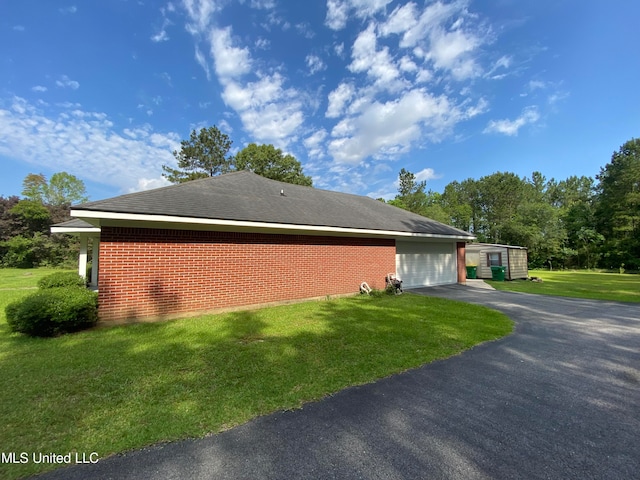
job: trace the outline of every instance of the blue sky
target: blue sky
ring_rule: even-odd
[[[385,198],[394,197],[400,168],[412,171],[434,191],[442,191],[446,184],[506,170],[526,177],[536,170],[557,181],[572,175],[595,176],[625,141],[640,136],[640,64],[638,60],[640,1],[486,0],[481,1],[297,0],[103,0],[98,2],[23,0],[0,4],[0,195],[20,194],[22,181],[28,173],[70,172],[83,180],[92,200],[164,185],[161,165],[175,162],[171,153],[192,130],[215,125],[232,138],[234,152],[251,142],[273,144],[299,159],[317,187]]]

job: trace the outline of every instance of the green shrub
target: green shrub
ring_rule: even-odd
[[[64,287],[78,287],[85,288],[85,279],[76,273],[70,272],[56,272],[40,279],[37,284],[40,289],[46,289]]]
[[[42,290],[28,296],[19,301],[9,304],[5,309],[7,323],[12,331],[26,334],[31,336],[48,337],[77,331],[91,327],[97,322],[97,293],[75,287],[59,287]]]
[[[9,239],[0,243],[0,247],[2,251],[2,263],[4,267],[21,268],[31,268],[35,266],[36,262],[36,256],[33,250],[34,242],[32,238],[28,238],[20,235],[17,235]]]

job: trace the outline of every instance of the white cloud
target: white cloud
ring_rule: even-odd
[[[355,94],[355,88],[353,84],[349,83],[341,83],[338,87],[329,94],[328,98],[329,104],[325,116],[329,118],[335,118],[341,116],[347,103],[349,103]]]
[[[330,28],[334,30],[342,30],[346,25],[348,17],[348,12],[349,8],[346,1],[338,0],[327,0],[327,14],[325,24]]]
[[[231,35],[231,27],[227,27],[222,29],[213,29],[210,34],[211,46],[211,53],[214,60],[216,72],[222,79],[238,77],[251,71],[251,58],[248,48],[240,48],[233,46]]]
[[[209,66],[207,60],[204,55],[200,50],[198,46],[196,44],[195,49],[195,53],[194,55],[197,62],[203,69],[205,72],[207,80],[210,80],[210,71]]]
[[[386,22],[381,26],[380,30],[383,35],[397,34],[404,33],[415,27],[418,22],[417,20],[418,14],[416,3],[411,2],[401,6],[397,7],[389,16]]]
[[[270,42],[268,39],[264,38],[259,38],[255,41],[255,45],[257,49],[266,50],[270,47]]]
[[[232,133],[233,133],[233,129],[229,123],[224,119],[222,119],[217,124],[220,130],[221,131],[228,135]]]
[[[169,36],[167,32],[168,27],[173,24],[167,17],[167,12],[171,13],[175,12],[175,7],[170,1],[166,6],[160,8],[163,20],[162,25],[157,33],[150,37],[152,41],[156,43],[168,41],[169,40]]]
[[[309,68],[310,74],[314,74],[318,72],[327,69],[325,64],[320,57],[310,54],[305,59],[307,67]]]
[[[546,101],[550,104],[548,105],[554,106],[559,102],[569,97],[569,93],[567,92],[560,92],[560,91],[550,95]]]
[[[484,98],[480,98],[476,105],[469,107],[465,112],[466,118],[472,118],[478,115],[485,113],[489,110],[489,105],[488,101]]]
[[[309,158],[321,158],[325,156],[324,148],[323,143],[327,136],[327,132],[323,129],[319,129],[312,134],[303,141],[304,146],[307,148]]]
[[[225,103],[238,112],[245,128],[258,140],[275,142],[280,146],[286,145],[304,120],[301,103],[297,100],[298,94],[294,89],[286,89],[283,84],[285,79],[279,74],[275,74],[262,76],[258,81],[241,84],[235,81],[227,81],[222,96]]]
[[[264,69],[261,62],[253,59],[249,47],[241,45],[238,39],[232,38],[232,26],[220,27],[215,26],[214,14],[223,8],[225,2],[209,0],[181,0],[189,18],[186,28],[193,35],[195,43],[195,57],[210,79],[210,67],[201,49],[204,42],[208,47],[216,75],[222,87],[221,96],[224,102],[238,114],[245,130],[256,140],[273,143],[282,148],[297,140],[296,133],[304,121],[302,95],[296,90],[285,86],[286,80],[277,67]],[[268,30],[275,25],[287,31],[291,25],[272,12],[266,15],[268,22],[261,25]],[[249,0],[250,8],[270,9],[275,7],[275,0]],[[268,48],[269,40],[259,39],[252,44],[257,48]],[[321,67],[321,63],[313,62],[308,66],[317,69]]]
[[[173,87],[172,80],[172,79],[169,73],[167,72],[163,72],[159,74],[156,75],[165,82],[168,86]]]
[[[59,12],[62,14],[73,14],[77,12],[77,7],[75,6],[69,6],[67,7],[59,8]]]
[[[417,74],[416,77],[416,82],[421,83],[426,83],[430,82],[433,78],[433,73],[430,71],[426,69],[420,69]]]
[[[417,182],[427,181],[427,182],[434,179],[438,179],[442,177],[442,175],[438,174],[436,174],[434,169],[432,168],[426,168],[416,173],[415,174],[415,178]]]
[[[473,19],[466,9],[467,1],[459,0],[448,3],[440,1],[427,4],[422,11],[413,2],[397,7],[379,29],[383,36],[396,35],[400,36],[400,48],[412,49],[414,55],[432,63],[436,69],[448,71],[457,80],[465,80],[479,75],[481,70],[474,55],[486,40],[486,33],[467,19]]]
[[[455,79],[462,80],[478,75],[480,70],[474,59],[466,55],[476,49],[480,44],[480,39],[474,35],[457,30],[449,32],[443,29],[439,29],[431,34],[431,48],[429,57],[433,59],[435,67],[450,70]]]
[[[299,105],[294,103],[270,103],[261,108],[246,110],[239,113],[244,126],[257,140],[264,142],[270,142],[281,148],[296,140],[295,133],[298,128],[303,124],[304,117]]]
[[[47,87],[39,85],[32,87],[32,89],[31,90],[35,92],[45,92],[48,90]]]
[[[162,164],[175,165],[175,160],[171,152],[179,147],[179,137],[175,133],[156,133],[147,125],[129,128],[119,132],[104,113],[65,109],[45,111],[18,97],[13,97],[7,107],[0,106],[0,155],[41,167],[52,167],[52,158],[56,168],[74,174],[80,178],[119,187],[123,192],[159,185]]]
[[[278,72],[268,74],[256,71],[256,81],[242,81],[242,77],[253,73],[253,61],[248,48],[235,46],[231,35],[231,26],[221,29],[212,29],[210,36],[212,56],[218,78],[223,87],[222,98],[224,102],[238,113],[245,129],[257,140],[273,143],[280,147],[284,147],[290,142],[296,140],[295,133],[304,121],[299,91],[285,87],[285,78]]]
[[[377,101],[363,101],[359,106],[359,110],[355,116],[341,120],[332,132],[333,139],[329,143],[329,152],[337,162],[356,164],[368,157],[379,159],[395,157],[408,151],[414,143],[426,137],[434,141],[439,141],[442,136],[447,135],[456,123],[466,118],[466,113],[452,103],[444,96],[435,96],[422,89],[414,89],[403,94],[395,100],[382,103]]]
[[[21,32],[25,31],[25,27],[22,25],[16,25],[11,28],[15,31]]]
[[[171,185],[171,183],[164,177],[161,176],[156,178],[140,178],[135,186],[129,188],[127,193],[133,193],[135,192],[159,188]]]
[[[275,0],[252,0],[249,2],[249,6],[254,9],[262,10],[266,10],[275,8],[276,4]],[[244,0],[240,0],[240,3],[244,3]]]
[[[327,15],[324,23],[330,28],[334,30],[339,30],[344,29],[352,12],[356,18],[363,19],[369,18],[385,8],[393,0],[327,0]]]
[[[532,91],[539,89],[544,89],[547,87],[547,83],[543,81],[535,80],[530,80],[528,84],[528,88],[531,92]]]
[[[399,67],[401,71],[408,72],[414,72],[418,71],[418,68],[414,61],[408,56],[403,56],[400,60]]]
[[[483,133],[498,133],[510,136],[516,136],[519,130],[526,125],[536,123],[540,117],[538,110],[535,106],[531,106],[524,109],[521,115],[517,119],[513,120],[504,119],[502,120],[493,120],[489,122]]]
[[[169,37],[166,31],[167,30],[162,29],[156,34],[151,36],[150,39],[155,43],[163,42],[169,40]]]
[[[59,87],[64,88],[70,88],[74,90],[78,89],[80,85],[78,81],[72,80],[66,75],[62,75],[59,80],[56,81],[56,85]]]
[[[384,47],[380,50],[377,50],[377,40],[375,30],[375,24],[371,23],[366,30],[361,32],[355,40],[352,50],[352,63],[348,66],[349,70],[355,73],[362,72],[366,72],[380,87],[392,88],[394,81],[400,77],[399,71],[390,55],[388,47]]]
[[[507,70],[511,65],[513,61],[512,57],[506,55],[499,58],[495,63],[491,69],[487,72],[486,76],[495,79],[499,79],[503,78],[507,75],[505,74],[494,75],[498,70],[502,69]]]
[[[315,33],[312,29],[311,25],[306,22],[302,22],[304,23],[299,23],[295,25],[295,28],[297,32],[305,38],[307,39],[311,39],[315,37]]]
[[[201,34],[207,31],[212,19],[213,15],[216,11],[220,10],[217,0],[182,0],[183,6],[186,10],[190,20],[186,27],[189,32],[193,34]]]
[[[266,76],[255,82],[249,82],[245,85],[231,81],[227,83],[227,85],[222,95],[226,104],[238,111],[244,111],[253,108],[265,106],[278,98],[282,95],[282,79],[278,73],[271,76]]]

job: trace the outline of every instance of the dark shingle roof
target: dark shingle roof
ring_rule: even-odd
[[[163,215],[190,218],[259,222],[305,226],[336,227],[443,235],[473,237],[469,233],[364,196],[336,192],[289,184],[268,179],[247,171],[241,171],[218,176],[83,204],[74,207],[74,214],[82,218],[81,211],[112,212],[126,214]]]

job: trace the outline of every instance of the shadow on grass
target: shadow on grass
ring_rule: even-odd
[[[279,410],[297,408],[304,403],[336,392],[348,386],[366,383],[456,353],[479,342],[494,339],[509,332],[512,324],[502,315],[480,307],[459,304],[445,300],[405,295],[379,298],[359,297],[149,324],[136,324],[90,331],[52,339],[32,339],[3,333],[0,345],[0,367],[4,373],[0,381],[0,451],[37,452],[97,452],[101,457],[154,443],[204,435],[233,427],[257,416]],[[48,465],[5,465],[0,465],[0,476],[13,477],[47,469]]]

